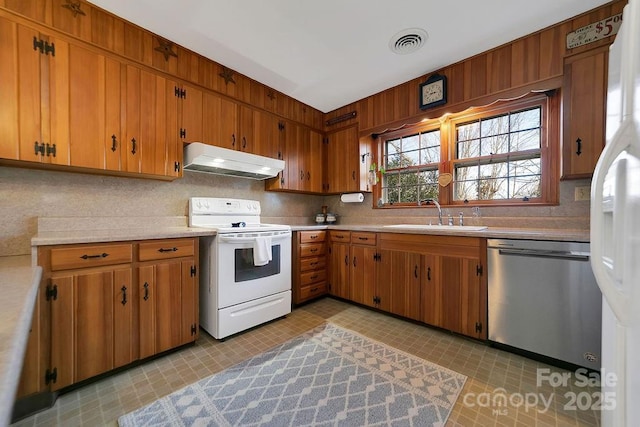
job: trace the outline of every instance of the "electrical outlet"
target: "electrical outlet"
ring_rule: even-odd
[[[575,186],[574,200],[577,201],[586,201],[590,200],[590,186],[577,186],[576,188]]]

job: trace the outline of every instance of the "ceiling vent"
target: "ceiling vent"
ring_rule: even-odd
[[[412,53],[421,48],[428,38],[428,35],[426,31],[418,28],[409,28],[396,33],[391,39],[389,43],[390,50],[394,53],[402,55]]]

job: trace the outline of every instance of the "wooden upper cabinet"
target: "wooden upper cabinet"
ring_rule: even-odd
[[[203,137],[202,142],[208,144],[230,149],[236,149],[238,136],[238,105],[234,102],[206,90],[203,94]]]
[[[0,129],[0,158],[65,165],[69,165],[69,129],[68,125],[69,105],[69,45],[61,40],[57,40],[32,28],[15,23],[0,17],[0,88],[2,92],[0,107],[2,125]]]
[[[252,153],[272,158],[282,159],[282,149],[280,145],[279,134],[279,125],[277,116],[267,112],[257,110],[253,110],[252,114],[253,136]]]
[[[306,181],[306,185],[305,190],[315,193],[321,193],[323,184],[323,134],[314,130],[310,129],[305,149],[306,154],[304,158],[306,171],[305,177]]]
[[[357,126],[350,126],[350,127],[327,134],[326,154],[327,162],[324,189],[326,193],[335,193],[360,191],[360,171],[359,158],[360,144],[358,136]]]
[[[179,129],[180,138],[183,143],[194,142],[202,142],[204,137],[203,130],[203,91],[193,86],[184,84],[180,85],[175,84],[174,95],[178,96],[180,109],[179,113],[180,123],[180,131]]]
[[[600,154],[605,145],[605,126],[608,52],[607,48],[600,48],[565,59],[563,104],[564,130],[562,149],[562,179],[591,177]]]

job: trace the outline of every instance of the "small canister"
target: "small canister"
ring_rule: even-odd
[[[315,221],[317,223],[324,223],[325,221],[325,214],[321,213],[317,213],[319,214],[316,214]]]

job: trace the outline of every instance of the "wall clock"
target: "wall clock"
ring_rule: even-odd
[[[438,106],[443,105],[447,102],[447,79],[445,75],[434,74],[427,79],[424,83],[420,84],[419,92],[420,106],[422,110]]]

